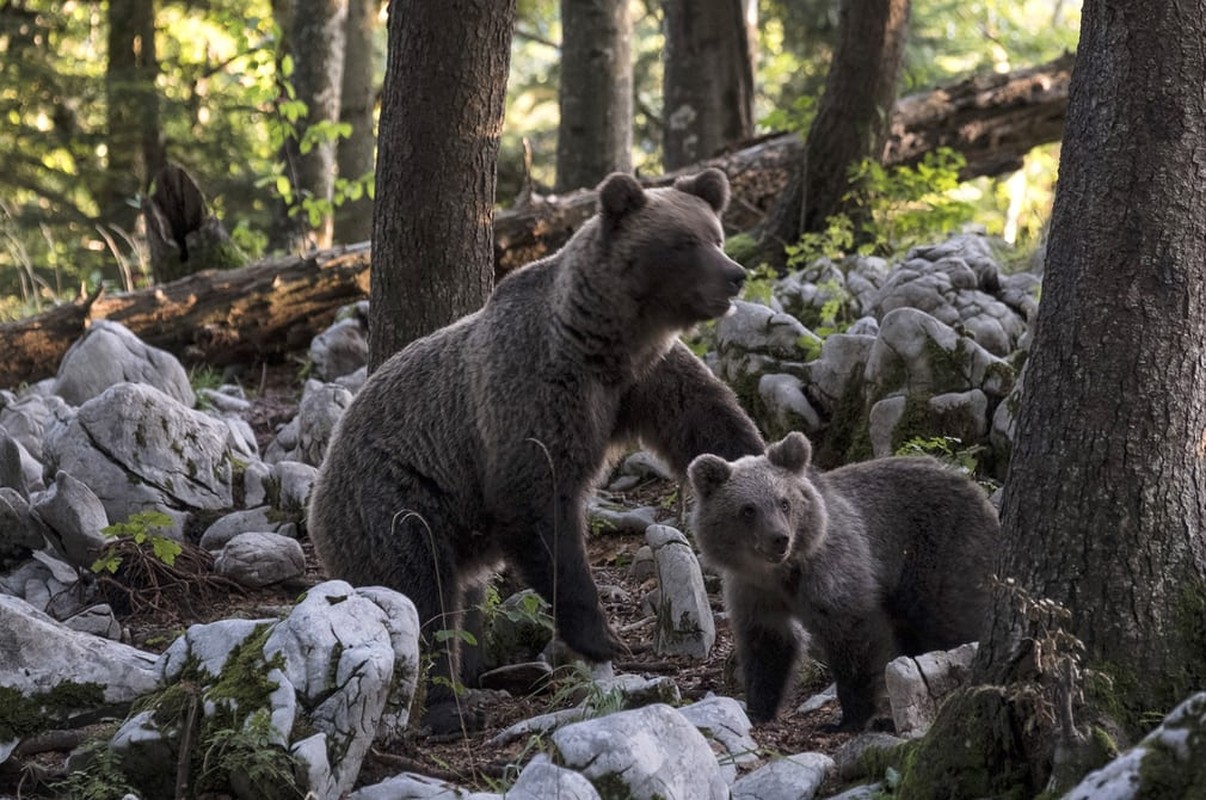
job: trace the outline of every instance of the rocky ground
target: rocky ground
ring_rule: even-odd
[[[493,692],[483,698],[487,726],[465,738],[443,739],[414,731],[389,749],[373,749],[365,759],[357,785],[370,785],[405,770],[453,782],[468,789],[495,791],[509,784],[543,744],[537,736],[502,745],[492,743],[491,738],[515,722],[575,704],[569,695],[577,679],[572,671],[561,670],[544,690],[521,697]],[[602,527],[589,538],[588,550],[596,583],[605,588],[605,608],[612,623],[632,654],[614,665],[616,672],[669,677],[679,687],[684,703],[702,699],[710,693],[740,697],[740,681],[735,679],[731,637],[720,613],[715,645],[706,659],[657,655],[652,647],[652,619],[641,600],[656,587],[656,579],[637,580],[631,567],[644,536]],[[120,601],[114,605],[131,644],[151,652],[161,652],[192,624],[235,618],[279,617],[307,588],[328,579],[307,540],[302,541],[307,566],[303,577],[259,590],[214,581],[208,564],[198,564],[194,583],[145,588],[123,609]],[[824,673],[812,662],[801,673],[778,721],[754,728],[753,737],[767,757],[811,751],[831,754],[852,735],[822,730],[840,716],[835,700],[810,713],[797,713],[795,708],[826,685]],[[252,405],[248,418],[262,451],[271,441],[278,427],[296,415],[300,391],[297,364],[284,364],[258,370],[248,387]],[[0,772],[0,793],[38,797],[38,777],[62,773],[65,751],[51,749],[25,762],[24,770]],[[673,522],[680,486],[655,476],[622,493],[603,493],[607,500],[625,508],[658,507]],[[718,579],[707,580],[713,610],[723,612]]]

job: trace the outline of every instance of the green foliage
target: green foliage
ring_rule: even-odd
[[[175,559],[183,551],[180,543],[168,537],[153,533],[154,529],[164,529],[172,527],[172,519],[167,514],[157,511],[143,511],[131,515],[127,521],[109,525],[102,529],[102,534],[115,539],[129,539],[139,546],[150,545],[155,558],[169,566],[174,565]],[[97,573],[105,572],[115,575],[123,560],[112,542],[91,566],[92,571]]]
[[[903,443],[894,451],[897,456],[930,456],[946,463],[964,474],[971,475],[975,473],[981,457],[988,449],[982,445],[975,445],[964,447],[961,438],[949,436],[914,436]]]
[[[740,297],[744,300],[765,305],[770,305],[773,295],[773,290],[775,282],[779,277],[774,268],[765,263],[747,270],[747,277],[742,289]]]
[[[51,787],[56,796],[70,800],[110,800],[130,794],[137,795],[137,788],[131,783],[121,767],[120,755],[102,742],[94,744],[91,748],[90,756],[84,768],[71,771],[60,781],[53,783]]]
[[[303,798],[305,794],[298,785],[296,775],[304,772],[304,766],[297,757],[280,746],[277,732],[271,722],[269,711],[261,707],[249,715],[244,724],[215,730],[205,739],[205,748],[199,782],[203,786],[226,787],[235,776],[248,785],[256,797],[275,800],[290,798]]]
[[[850,173],[851,191],[847,198],[863,212],[860,216],[865,218],[855,239],[860,242],[860,252],[895,252],[923,242],[939,239],[972,219],[972,204],[953,195],[960,183],[959,172],[967,163],[962,154],[947,148],[940,148],[926,154],[915,167],[901,166],[888,169],[872,159],[865,159],[852,167]]]

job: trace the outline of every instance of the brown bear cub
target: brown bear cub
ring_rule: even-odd
[[[551,604],[559,635],[586,658],[603,662],[624,649],[604,618],[584,548],[586,500],[612,449],[639,439],[680,473],[702,452],[733,458],[764,452],[764,441],[733,395],[676,337],[691,326],[727,313],[746,272],[723,253],[720,215],[730,198],[727,178],[719,170],[710,170],[648,192],[630,175],[612,174],[599,188],[600,211],[559,252],[507,275],[481,310],[408,346],[376,370],[346,411],[329,446],[310,505],[308,528],[319,558],[331,576],[359,585],[379,584],[400,590],[416,604],[428,647],[435,632],[460,625],[460,613],[485,574],[505,561]],[[429,689],[427,722],[435,731],[453,732],[461,726],[454,699],[444,679]],[[446,651],[435,662],[437,676],[453,676],[458,654]]]
[[[894,657],[948,649],[979,638],[988,603],[987,580],[999,529],[997,514],[977,484],[930,458],[894,457],[858,463],[823,473],[810,466],[811,444],[801,433],[792,433],[759,455],[730,462],[713,455],[701,455],[688,467],[696,498],[693,529],[704,557],[724,572],[725,596],[743,672],[749,717],[757,723],[775,718],[799,648],[791,623],[798,619],[821,648],[836,682],[842,714],[839,730],[863,729],[875,713],[886,663]]]

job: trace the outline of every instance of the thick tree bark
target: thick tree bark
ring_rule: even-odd
[[[560,117],[556,157],[556,189],[562,191],[594,186],[611,171],[631,171],[633,99],[632,29],[627,0],[560,0],[563,33],[560,88]]]
[[[132,231],[138,213],[136,206],[128,201],[147,189],[151,179],[164,164],[164,153],[160,127],[158,96],[155,86],[158,69],[155,47],[155,21],[154,0],[109,0],[108,64],[106,75],[107,111],[107,174],[105,184],[99,198],[102,218],[126,231]]]
[[[897,792],[901,798],[1061,795],[1101,760],[1087,727],[1107,717],[1133,737],[1206,681],[1206,402],[1206,112],[1206,41],[1192,21],[1206,16],[1206,0],[1085,0],[1046,262],[1043,291],[1002,506],[1003,540],[996,571],[1012,586],[998,586],[974,670],[992,689],[975,689],[950,699],[916,756],[917,774],[907,770]],[[1138,796],[1185,797],[1175,768],[1145,786]],[[984,692],[995,691],[1005,700],[1007,718],[984,724]],[[1067,619],[1019,602],[1022,592],[1064,606]],[[955,767],[942,753],[981,753],[981,764],[965,758]],[[991,760],[996,782],[986,786],[984,763]],[[1076,649],[1062,634],[1083,642],[1083,654]],[[1109,679],[1086,679],[1086,667]],[[926,760],[948,762],[927,771]]]
[[[753,133],[753,52],[745,16],[745,0],[668,0],[664,3],[666,44],[664,55],[664,146],[663,161],[667,170],[676,169],[712,156],[730,144],[748,139]]]
[[[378,22],[378,0],[349,0],[346,29],[345,54],[339,120],[352,126],[351,135],[339,142],[337,155],[339,179],[354,181],[373,174],[376,139],[374,130],[375,70],[373,61],[374,35]],[[346,243],[368,241],[372,234],[372,200],[365,194],[356,199],[348,199],[334,211],[334,241]]]
[[[1158,0],[1141,7],[1121,0],[1086,0],[1048,249],[1043,294],[1003,503],[1005,545],[998,569],[1034,594],[1060,602],[1073,612],[1069,627],[1085,644],[1089,662],[1113,674],[1115,699],[1138,720],[1138,711],[1165,711],[1206,680],[1206,397],[1206,107],[1206,40],[1186,21],[1206,18],[1206,0]],[[995,680],[1006,678],[1017,659],[1025,628],[1002,601],[980,660]]]
[[[888,133],[904,52],[910,7],[910,0],[842,0],[838,43],[815,118],[807,136],[805,153],[791,184],[762,233],[766,255],[774,261],[782,261],[782,246],[796,242],[804,231],[823,230],[827,219],[841,210],[849,189],[848,172],[850,165],[881,153]]]
[[[389,47],[381,114],[373,231],[372,300],[370,316],[370,371],[411,341],[481,307],[493,287],[492,226],[497,157],[503,118],[515,0],[448,0],[439,4],[418,0],[393,0],[389,21]]]

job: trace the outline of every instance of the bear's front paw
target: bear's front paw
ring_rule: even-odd
[[[631,655],[631,652],[614,631],[601,617],[596,625],[582,624],[561,627],[559,631],[560,636],[570,648],[588,660],[598,663],[609,661],[620,656]]]
[[[465,697],[437,701],[428,705],[424,714],[422,727],[428,735],[437,740],[453,740],[463,738],[484,729],[490,723],[490,714],[478,697],[468,693]]]

